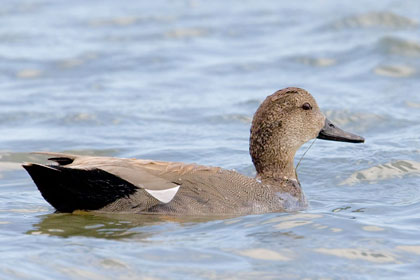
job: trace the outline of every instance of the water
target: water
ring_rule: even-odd
[[[0,12],[0,279],[417,279],[420,268],[420,91],[420,5],[418,1],[356,1],[346,2],[329,0],[305,1],[124,1],[10,1],[2,1]],[[41,161],[45,160],[28,152],[37,150],[64,151],[87,154],[193,162],[237,170],[250,176],[255,174],[248,152],[248,134],[252,115],[265,96],[285,86],[299,86],[309,90],[329,118],[345,129],[363,135],[367,140],[363,146],[317,140],[298,169],[301,182],[311,204],[309,210],[291,214],[277,213],[224,219],[156,217],[111,215],[101,216],[84,213],[58,214],[42,198],[27,174],[19,165],[24,161]]]

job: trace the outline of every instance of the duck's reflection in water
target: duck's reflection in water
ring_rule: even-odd
[[[33,228],[25,233],[33,235],[43,234],[67,238],[68,237],[79,236],[110,239],[129,239],[144,240],[162,230],[161,224],[166,224],[175,223],[181,226],[188,224],[206,222],[216,220],[232,218],[232,216],[190,216],[184,217],[160,215],[128,214],[121,214],[94,212],[78,211],[71,213],[56,213],[40,216],[40,222],[33,225]],[[160,230],[154,230],[152,226],[159,225]]]

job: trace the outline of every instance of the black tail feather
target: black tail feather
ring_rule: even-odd
[[[72,212],[75,210],[98,210],[120,198],[127,197],[137,191],[137,187],[118,177],[100,169],[88,170],[75,169],[58,166],[51,166],[36,164],[25,164],[23,166],[30,175],[44,198],[48,202],[57,210],[61,212]]]
[[[68,165],[70,164],[75,160],[70,158],[64,157],[51,157],[53,158],[49,158],[48,160],[57,162],[60,165]]]

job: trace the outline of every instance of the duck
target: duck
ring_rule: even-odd
[[[326,140],[354,143],[363,143],[365,138],[342,130],[325,117],[311,94],[302,88],[289,87],[277,91],[266,98],[255,112],[250,129],[249,152],[256,171],[256,177],[250,177],[233,170],[190,163],[173,162],[139,159],[80,155],[50,152],[37,152],[48,157],[52,164],[25,163],[21,166],[28,172],[44,199],[59,212],[89,211],[192,216],[208,215],[244,215],[277,212],[290,212],[304,210],[308,204],[295,170],[294,160],[297,150],[306,142],[315,138]]]

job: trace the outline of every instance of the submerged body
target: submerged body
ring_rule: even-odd
[[[237,172],[214,167],[180,163],[118,158],[81,156],[57,153],[43,153],[51,156],[50,160],[55,161],[59,165],[44,165],[29,163],[23,165],[33,179],[44,198],[60,212],[71,212],[75,210],[96,210],[109,212],[154,213],[186,215],[238,215],[301,210],[308,205],[295,172],[293,162],[296,151],[305,142],[316,137],[328,140],[352,142],[364,142],[363,138],[343,131],[335,127],[320,111],[313,97],[303,89],[295,88],[285,88],[266,98],[255,114],[251,129],[250,146],[250,153],[257,172],[257,178],[247,177]]]

